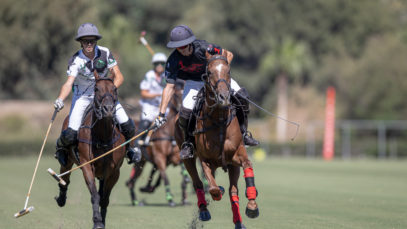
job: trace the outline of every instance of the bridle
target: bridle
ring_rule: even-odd
[[[222,60],[226,62],[228,65],[228,61],[226,57],[220,55],[216,55],[209,59],[207,62],[205,73],[201,76],[202,79],[205,83],[210,89],[210,91],[215,95],[211,97],[210,92],[207,97],[215,103],[212,105],[208,105],[206,102],[206,105],[210,108],[211,108],[217,105],[221,104],[220,97],[219,93],[217,95],[216,89],[220,83],[225,83],[228,89],[228,93],[226,98],[224,99],[230,100],[231,94],[231,88],[230,83],[229,83],[224,79],[218,79],[214,86],[210,81],[210,75],[212,74],[209,70],[209,64],[213,61],[218,60]],[[227,73],[230,74],[230,73],[231,72]]]
[[[102,119],[104,117],[103,114],[103,109],[105,109],[105,106],[107,106],[112,109],[113,109],[113,116],[116,112],[116,108],[115,110],[114,107],[109,107],[111,106],[115,106],[115,105],[117,102],[118,97],[117,94],[117,88],[115,87],[113,94],[109,92],[107,92],[99,98],[97,98],[97,89],[96,85],[99,81],[106,80],[113,82],[111,83],[115,82],[110,78],[106,77],[104,77],[96,80],[95,87],[95,93],[94,98],[93,109],[98,120]],[[113,105],[108,105],[103,106],[103,104],[106,98],[111,98],[113,102]]]

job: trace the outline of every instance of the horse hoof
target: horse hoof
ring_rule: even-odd
[[[56,201],[59,207],[61,207],[65,206],[66,202],[66,196],[64,197],[59,196],[55,196],[55,198],[54,198]]]
[[[145,186],[147,187],[142,187],[138,190],[140,190],[140,192],[149,193],[153,193],[155,191],[154,188],[155,187],[149,186]]]
[[[238,221],[235,225],[235,229],[246,229],[246,228],[243,223],[239,222]]]
[[[220,185],[219,188],[220,189],[213,188],[215,189],[210,189],[209,192],[213,200],[218,201],[220,201],[222,198],[223,193],[224,193],[224,189],[222,186],[222,189]],[[223,188],[223,192],[222,191]]]
[[[138,202],[138,206],[142,207],[146,205],[145,204],[143,201],[139,201],[141,202]]]
[[[97,222],[99,223],[95,223],[93,229],[104,229],[105,227],[103,223],[101,222]]]
[[[187,200],[183,200],[182,203],[183,206],[187,205],[191,205],[191,202]]]
[[[254,209],[253,210],[248,208],[247,206],[246,209],[245,214],[250,218],[255,218],[259,216],[259,212],[258,208]]]
[[[175,202],[171,201],[169,203],[170,208],[171,207],[175,207],[176,206]]]
[[[209,211],[205,210],[207,211],[201,211],[199,214],[199,219],[202,221],[209,221],[211,219],[211,215],[210,215]]]

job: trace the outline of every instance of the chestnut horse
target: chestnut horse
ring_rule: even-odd
[[[194,188],[198,199],[199,219],[203,221],[211,220],[211,216],[208,210],[203,188],[203,184],[199,177],[196,166],[196,157],[200,159],[205,176],[209,183],[209,192],[213,200],[217,201],[221,200],[224,188],[216,184],[215,177],[215,171],[219,166],[229,173],[229,194],[235,228],[245,228],[239,210],[238,181],[240,174],[240,167],[243,167],[246,184],[246,197],[249,199],[246,210],[246,215],[251,218],[256,218],[259,214],[258,206],[256,202],[257,192],[254,182],[254,175],[252,165],[248,157],[243,141],[242,136],[237,118],[235,114],[235,108],[231,101],[232,94],[231,87],[230,68],[225,54],[212,56],[206,53],[207,63],[206,72],[203,76],[203,80],[205,85],[197,97],[197,103],[194,110],[195,120],[192,125],[196,124],[194,134],[195,145],[194,158],[183,160],[184,164],[192,179]],[[182,132],[177,122],[175,134],[177,143],[181,148],[183,141]]]
[[[159,184],[161,179],[164,179],[166,200],[168,201],[169,206],[175,206],[172,193],[171,193],[169,180],[166,171],[167,166],[171,164],[174,166],[180,165],[181,169],[182,181],[181,185],[182,193],[182,204],[185,204],[187,195],[186,190],[187,183],[189,183],[189,177],[180,159],[178,146],[174,143],[175,119],[182,101],[182,88],[178,85],[176,85],[176,90],[169,104],[169,113],[167,116],[167,122],[160,128],[153,133],[150,140],[149,145],[145,146],[143,142],[140,144],[143,155],[142,160],[134,165],[131,172],[130,177],[126,184],[130,191],[131,200],[133,205],[143,205],[143,203],[138,201],[134,189],[135,184],[142,172],[146,162],[148,161],[152,163],[154,167],[150,173],[147,186],[140,188],[140,191],[150,193],[154,192],[154,190]],[[154,186],[151,186],[152,178],[157,168],[158,169],[160,176]]]
[[[108,77],[100,78],[95,70],[95,74],[96,81],[94,90],[95,92],[93,104],[88,107],[85,113],[82,123],[78,133],[78,142],[77,147],[72,147],[68,157],[69,159],[66,167],[61,166],[60,172],[63,173],[71,169],[73,164],[80,165],[120,145],[125,142],[125,138],[120,132],[114,118],[116,110],[117,96],[117,91],[112,77]],[[84,178],[91,195],[91,200],[93,212],[93,228],[105,228],[105,221],[110,194],[113,187],[119,178],[120,170],[125,154],[125,148],[121,147],[110,154],[96,161],[81,168],[83,173]],[[68,186],[70,182],[70,172],[61,178],[66,181],[66,186],[59,185],[60,190],[59,196],[55,198],[60,208],[65,205]],[[68,116],[64,122],[63,129],[68,127]],[[96,187],[95,176],[99,181],[99,191]]]

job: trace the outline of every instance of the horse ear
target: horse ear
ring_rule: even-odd
[[[207,51],[205,52],[206,60],[208,60],[213,56],[208,52]]]
[[[96,70],[96,68],[93,73],[96,80],[99,80],[100,77]]]

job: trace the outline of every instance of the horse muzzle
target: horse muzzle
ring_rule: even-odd
[[[230,105],[231,104],[230,95],[229,93],[220,93],[216,95],[217,103],[220,106],[225,107]]]
[[[115,108],[114,104],[106,104],[108,105],[103,105],[101,108],[102,113],[101,111],[103,117],[111,118],[112,117],[115,115]]]

